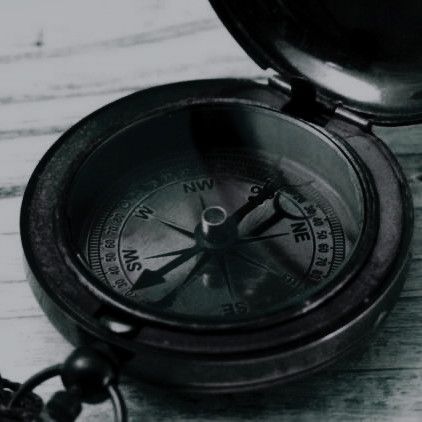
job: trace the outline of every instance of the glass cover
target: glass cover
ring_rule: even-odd
[[[251,106],[216,105],[191,107],[157,115],[137,123],[111,138],[89,157],[75,179],[69,202],[69,214],[73,235],[86,262],[100,281],[145,312],[178,320],[203,321],[212,323],[250,320],[276,314],[289,306],[307,304],[316,293],[332,283],[350,258],[360,237],[364,215],[360,181],[350,161],[334,141],[312,128],[274,112]]]

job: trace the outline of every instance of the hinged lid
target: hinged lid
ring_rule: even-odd
[[[395,0],[348,0],[209,0],[227,28],[246,51],[263,69],[271,68],[288,77],[302,75],[314,83],[320,96],[333,103],[341,103],[346,108],[357,111],[373,122],[380,124],[407,124],[422,121],[422,0],[399,1]]]

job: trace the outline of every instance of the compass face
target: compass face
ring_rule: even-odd
[[[353,224],[343,204],[316,179],[284,158],[275,161],[258,154],[238,150],[216,152],[199,157],[193,155],[156,164],[157,171],[145,173],[140,170],[121,180],[113,188],[113,192],[97,211],[87,237],[86,256],[90,266],[101,280],[119,293],[142,306],[151,307],[158,311],[185,317],[240,319],[275,312],[297,301],[306,301],[310,295],[333,279],[359,236],[359,227]],[[266,196],[265,192],[275,180],[276,184]]]
[[[183,111],[135,125],[112,139],[88,159],[73,185],[77,194],[86,198],[82,201],[72,196],[74,220],[82,221],[74,230],[84,260],[101,284],[143,312],[174,320],[215,324],[253,321],[277,314],[289,307],[306,307],[313,303],[316,294],[330,286],[337,287],[339,275],[352,256],[361,235],[363,216],[359,180],[348,160],[335,144],[318,134],[305,131],[295,121],[283,120],[275,113],[264,111],[258,117],[263,121],[249,122],[250,130],[235,116],[230,118],[242,126],[231,136],[221,137],[220,116],[201,109],[200,113]],[[161,135],[164,126],[166,133],[175,133],[176,140]],[[89,211],[85,212],[87,197],[92,197]],[[334,172],[339,176],[331,180],[326,177]],[[96,187],[96,193],[89,192],[90,186]],[[259,132],[252,127],[258,122]]]

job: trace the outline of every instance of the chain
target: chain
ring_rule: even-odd
[[[37,419],[43,409],[44,405],[43,401],[39,396],[32,392],[22,397],[14,408],[8,408],[8,405],[13,395],[19,388],[21,384],[7,380],[0,375],[0,420],[3,422],[31,422]]]
[[[82,410],[82,403],[98,404],[109,398],[113,405],[115,422],[127,422],[127,412],[125,403],[118,387],[118,366],[111,357],[102,351],[87,347],[81,347],[72,352],[63,364],[55,365],[38,372],[22,384],[9,381],[0,376],[0,422],[73,422],[78,418]],[[65,390],[54,393],[46,404],[32,390],[44,382],[56,376],[61,377]]]

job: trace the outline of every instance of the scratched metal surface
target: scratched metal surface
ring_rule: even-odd
[[[206,0],[106,0],[42,1],[2,0],[0,4],[0,371],[4,377],[22,380],[41,368],[62,360],[72,348],[52,327],[35,301],[27,284],[21,254],[18,219],[22,193],[32,170],[45,151],[62,132],[85,115],[106,103],[144,87],[177,80],[225,76],[259,77],[263,73],[243,52],[216,17]],[[247,395],[215,398],[181,397],[158,390],[152,390],[127,379],[123,380],[123,389],[128,402],[131,420],[153,421],[322,420],[326,421],[349,420],[389,420],[418,421],[422,419],[422,125],[396,129],[380,129],[376,131],[396,153],[410,181],[414,197],[416,217],[414,256],[408,280],[397,305],[379,333],[364,352],[340,363],[330,370],[286,387]],[[87,420],[112,421],[110,404],[84,409]],[[60,385],[53,381],[39,390],[45,398]]]

